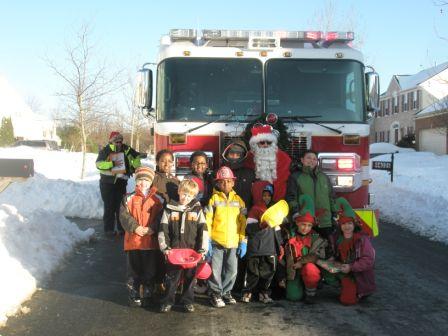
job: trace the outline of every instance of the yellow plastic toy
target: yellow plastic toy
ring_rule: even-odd
[[[265,211],[261,218],[261,223],[265,222],[271,227],[275,227],[281,225],[284,219],[288,214],[289,212],[289,208],[288,203],[284,200],[280,200]]]

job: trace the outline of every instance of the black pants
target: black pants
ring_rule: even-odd
[[[245,257],[243,258],[238,258],[238,268],[237,277],[234,285],[232,290],[236,295],[240,295],[245,285],[246,280],[246,276],[247,258]]]
[[[122,179],[118,178],[116,183],[110,183],[100,182],[100,189],[101,195],[104,205],[103,221],[104,227],[104,231],[107,232],[114,231],[115,227],[115,223],[117,223],[117,230],[122,232],[124,231],[121,225],[119,218],[119,213],[121,201],[126,192],[127,180]]]
[[[265,293],[269,293],[269,289],[270,285],[275,273],[276,265],[276,256],[253,256],[247,258],[247,268],[246,285],[243,292],[251,292],[254,290]]]
[[[182,269],[181,267],[169,264],[166,264],[166,270],[167,268],[165,281],[166,289],[165,296],[161,298],[160,303],[163,304],[175,305],[175,296],[180,280],[183,285],[183,289],[182,294],[180,299],[180,303],[184,305],[188,304],[192,304],[194,301],[194,287],[196,283],[196,279],[195,277],[196,271],[196,267],[187,269]]]
[[[160,255],[159,250],[131,250],[127,252],[127,268],[128,286],[133,289],[138,290],[141,284],[151,289],[151,293],[154,285],[156,271],[157,269],[159,255]]]

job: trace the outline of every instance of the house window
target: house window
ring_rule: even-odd
[[[402,103],[403,111],[408,111],[408,98],[407,94],[403,94],[402,97]]]
[[[375,142],[378,142],[378,132],[375,132]]]
[[[412,94],[412,103],[413,109],[417,109],[418,107],[418,91],[413,91]]]
[[[389,115],[389,100],[388,98],[385,102],[385,111],[384,115]]]
[[[390,138],[390,131],[388,130],[386,134],[386,142],[388,142],[389,144]]]
[[[393,100],[393,111],[394,113],[398,113],[399,112],[398,109],[399,105],[398,107],[398,97],[394,97]]]

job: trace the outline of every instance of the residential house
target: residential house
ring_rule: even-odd
[[[416,127],[416,116],[426,109],[437,104],[444,97],[448,95],[448,62],[421,71],[413,75],[394,75],[391,80],[387,89],[380,97],[380,109],[375,115],[372,125],[371,142],[385,142],[396,144],[407,135],[415,135],[420,142],[417,141],[417,146],[421,144],[421,138],[424,145],[421,150],[426,150],[429,148],[427,144],[431,142],[431,138],[426,135],[434,132],[423,131],[423,138],[417,134]],[[434,112],[420,116],[423,119],[440,113]],[[423,127],[427,127],[425,123],[418,123]],[[420,132],[424,128],[418,128]]]

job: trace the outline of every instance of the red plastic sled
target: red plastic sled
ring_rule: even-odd
[[[207,262],[203,262],[198,265],[196,272],[196,278],[202,280],[206,280],[211,276],[212,272],[212,270],[210,266]]]
[[[196,266],[198,262],[202,259],[202,254],[198,253],[192,249],[172,249],[168,255],[168,260],[171,264],[180,266],[185,269],[192,268]]]

